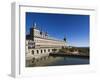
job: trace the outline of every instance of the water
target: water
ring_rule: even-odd
[[[87,58],[77,58],[73,57],[75,58],[71,57],[54,57],[50,56],[47,56],[37,59],[30,60],[26,61],[26,67],[30,67],[43,66],[53,66],[66,65],[76,65],[85,64],[89,64],[89,59]]]
[[[68,57],[64,57],[64,58],[55,62],[53,63],[55,64],[49,64],[52,65],[71,65],[84,64],[89,64],[89,59],[78,58]]]

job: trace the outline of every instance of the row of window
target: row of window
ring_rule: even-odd
[[[28,49],[32,49],[36,47],[34,46],[28,46]]]
[[[42,50],[41,49],[40,51],[42,54],[44,50],[44,54],[45,53],[47,52],[46,49]],[[39,50],[36,50],[36,53],[39,54],[39,51]],[[34,54],[34,50],[32,50],[32,54]],[[48,52],[50,52],[50,49],[48,49]]]

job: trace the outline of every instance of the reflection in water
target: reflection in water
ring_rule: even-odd
[[[89,59],[80,58],[66,57],[56,57],[48,56],[44,56],[46,57],[42,57],[38,59],[33,58],[32,60],[26,60],[26,67],[30,67],[41,66],[51,66],[64,65],[69,65],[82,64],[89,64]]]

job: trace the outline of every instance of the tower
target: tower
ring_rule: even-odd
[[[66,38],[65,36],[63,40],[66,42]]]
[[[40,37],[40,31],[37,26],[36,22],[33,23],[35,24],[33,24],[31,29],[30,27],[30,35],[32,40],[34,40],[34,37]]]

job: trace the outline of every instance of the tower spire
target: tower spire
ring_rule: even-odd
[[[34,26],[36,29],[36,22],[34,22]]]
[[[36,22],[33,22],[33,23],[32,27],[35,28],[37,28],[37,26]]]
[[[66,42],[66,37],[65,35],[63,40]]]

